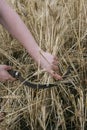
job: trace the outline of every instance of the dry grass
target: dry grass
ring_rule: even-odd
[[[39,45],[42,49],[50,52],[58,56],[59,60],[59,65],[62,76],[66,71],[69,64],[72,68],[71,72],[67,75],[65,79],[56,87],[50,89],[40,90],[33,90],[22,85],[20,82],[16,81],[13,83],[8,82],[4,83],[0,83],[0,95],[3,99],[1,106],[1,110],[6,112],[7,114],[6,118],[2,124],[0,130],[7,130],[24,130],[22,126],[24,122],[21,118],[25,119],[26,123],[30,130],[86,130],[87,124],[87,87],[86,89],[87,83],[87,35],[87,7],[86,9],[87,4],[86,0],[27,0],[9,0],[9,1],[19,14],[26,24],[32,33]],[[43,73],[38,68],[35,63],[22,46],[14,39],[0,26],[0,64],[7,64],[11,65],[22,72],[23,76],[28,77],[30,81],[35,81],[44,83],[55,82],[47,73]],[[57,80],[56,83],[60,83]]]

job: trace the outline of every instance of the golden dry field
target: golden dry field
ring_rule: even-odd
[[[47,51],[58,57],[59,63],[59,67],[62,77],[66,72],[68,68],[68,72],[65,78],[61,81],[56,81],[49,76],[46,72],[44,73],[29,55],[19,42],[15,39],[0,25],[0,64],[5,64],[13,66],[13,68],[21,72],[23,77],[27,80],[34,82],[41,83],[48,83],[46,84],[53,83],[59,85],[52,88],[42,89],[33,89],[28,87],[24,85],[19,81],[17,80],[13,82],[8,81],[4,82],[0,82],[0,110],[6,112],[6,116],[4,120],[0,125],[0,130],[87,130],[87,1],[85,0],[7,0],[10,5],[15,9],[30,30],[35,39],[40,47],[45,51]]]

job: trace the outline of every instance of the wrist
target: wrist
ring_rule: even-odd
[[[35,47],[33,47],[30,49],[31,48],[27,49],[27,50],[30,55],[38,65],[40,62],[41,56],[41,52],[44,50],[41,50],[41,48],[37,46]]]
[[[38,48],[38,49],[34,56],[34,59],[38,65],[41,65],[41,60],[43,56],[43,52],[45,52],[40,48]]]

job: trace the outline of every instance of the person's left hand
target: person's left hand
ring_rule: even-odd
[[[41,51],[40,54],[41,54],[40,59],[40,64],[42,68],[50,74],[53,78],[57,80],[61,80],[62,78],[58,72],[58,61],[57,57],[56,57],[51,54],[47,52]]]

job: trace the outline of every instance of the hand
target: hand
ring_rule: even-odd
[[[4,65],[0,65],[0,81],[12,80],[13,82],[14,78],[10,76],[10,74],[6,71],[9,70],[12,68],[10,66]]]
[[[45,71],[47,71],[53,78],[57,80],[61,80],[62,78],[58,73],[58,61],[56,57],[47,52],[41,51],[40,54],[41,54],[40,59],[40,64],[43,69],[45,69]]]

